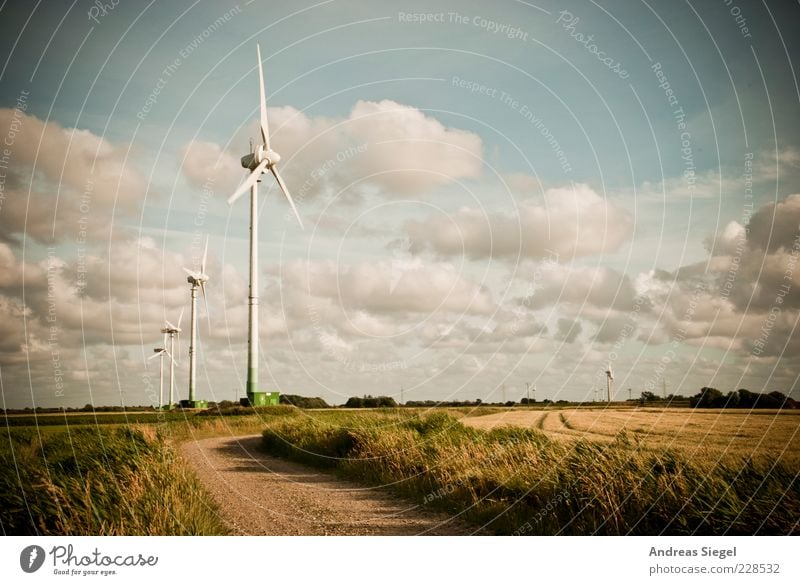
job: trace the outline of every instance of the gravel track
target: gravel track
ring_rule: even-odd
[[[261,435],[237,437],[222,437],[186,442],[181,447],[181,452],[217,504],[222,518],[234,535],[465,535],[476,531],[457,520],[428,510],[417,504],[397,498],[380,488],[364,487],[310,467],[268,455],[260,450]]]

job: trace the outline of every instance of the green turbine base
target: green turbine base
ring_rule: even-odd
[[[279,404],[280,396],[279,392],[247,392],[247,398],[241,400],[243,405],[256,407],[277,405]]]

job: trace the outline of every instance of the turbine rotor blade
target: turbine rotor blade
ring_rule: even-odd
[[[260,47],[257,43],[257,52],[259,76],[260,100],[260,126],[263,142],[266,149],[269,150],[269,133],[266,100],[262,64],[260,51]]]
[[[246,179],[227,200],[229,204],[233,203],[253,185],[260,177],[268,163],[267,158],[258,165]]]
[[[205,289],[205,281],[201,281],[200,286],[201,290],[206,311],[207,322],[210,334],[211,330],[210,314]]]
[[[197,279],[198,275],[199,274],[185,267],[183,267],[183,270],[191,277]]]
[[[165,353],[164,351],[160,351],[155,353],[151,356],[147,358],[148,361],[161,356]]]
[[[204,252],[201,263],[200,270],[200,274],[203,275],[205,274],[206,261],[207,257],[208,247],[209,241],[209,237],[207,234]]]
[[[166,324],[168,328],[173,329],[179,329],[169,321],[167,320],[165,320],[165,324]],[[166,337],[166,334],[165,335]]]
[[[297,219],[301,229],[304,229],[303,223],[291,196],[284,182],[274,166],[272,166],[270,170],[275,177],[277,181],[279,186],[283,192],[293,211]]]
[[[177,329],[180,331],[180,326],[184,312],[185,309],[183,307],[179,316]]]

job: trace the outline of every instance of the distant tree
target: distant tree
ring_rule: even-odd
[[[691,398],[690,405],[695,408],[712,408],[721,406],[725,401],[725,397],[720,391],[715,388],[709,387],[703,387],[699,393]]]
[[[363,408],[364,399],[359,397],[350,397],[347,401],[344,406],[348,408]]]
[[[397,407],[397,403],[392,397],[382,396],[374,397],[370,395],[364,395],[364,398],[354,397],[349,398],[345,404],[345,407],[350,408],[374,408]]]
[[[281,394],[279,399],[281,404],[287,404],[296,406],[300,408],[308,409],[321,408],[330,408],[329,404],[319,397],[310,397],[288,394]]]
[[[654,402],[659,400],[659,398],[655,393],[647,391],[643,391],[641,394],[641,399],[639,399],[643,402]]]

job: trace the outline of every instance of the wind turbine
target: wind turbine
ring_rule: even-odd
[[[165,347],[166,345],[167,338],[169,338],[170,344],[169,355],[171,359],[170,364],[169,389],[169,408],[172,408],[174,401],[174,367],[176,363],[173,357],[174,355],[174,350],[175,338],[181,331],[180,325],[183,314],[183,309],[179,316],[177,327],[170,322],[171,321],[165,320],[165,325],[160,331],[165,334]]]
[[[608,402],[611,403],[612,391],[613,382],[614,378],[610,362],[608,368],[605,373],[607,377],[607,394]]]
[[[251,404],[255,404],[254,396],[258,391],[258,307],[259,303],[258,292],[258,224],[257,185],[263,173],[267,170],[271,172],[293,211],[302,229],[302,221],[287,188],[276,167],[282,157],[270,147],[265,89],[259,44],[257,46],[260,99],[260,130],[263,143],[241,158],[242,167],[251,171],[247,178],[228,199],[228,204],[232,204],[250,188],[250,255],[248,309],[248,367],[246,391]]]
[[[163,358],[166,354],[173,361],[172,356],[166,348],[167,343],[167,335],[165,334],[162,346],[163,347],[153,348],[154,354],[147,359],[151,360],[157,357],[160,357],[159,364],[160,362],[159,377],[159,410],[163,409]]]
[[[199,271],[193,271],[184,267],[183,269],[188,275],[187,281],[190,285],[191,297],[189,362],[190,366],[189,373],[189,407],[195,407],[196,371],[196,358],[195,360],[197,337],[197,318],[196,314],[197,298],[197,293],[198,287],[202,292],[203,298],[206,305],[206,313],[209,320],[209,329],[210,327],[210,318],[208,314],[208,308],[205,290],[205,283],[208,282],[209,278],[205,271],[208,246],[208,236],[200,266]]]

